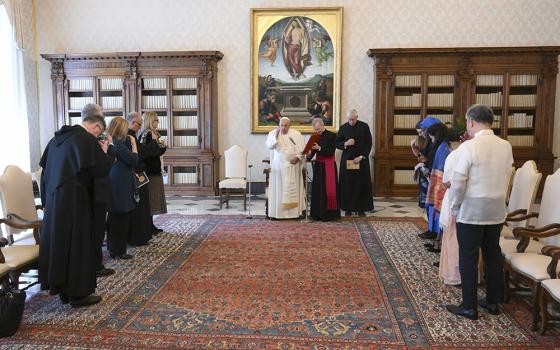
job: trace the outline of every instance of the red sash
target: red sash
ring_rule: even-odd
[[[335,156],[324,156],[317,153],[316,161],[324,164],[325,170],[325,180],[327,200],[327,210],[334,210],[338,209],[336,194],[335,163]]]

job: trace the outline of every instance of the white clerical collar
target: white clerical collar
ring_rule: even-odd
[[[484,129],[479,131],[474,135],[475,138],[481,136],[495,135],[492,129]]]

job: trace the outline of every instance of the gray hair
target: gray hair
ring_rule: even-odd
[[[284,120],[288,121],[288,124],[291,124],[291,122],[289,118],[287,117],[281,117],[280,119],[280,123],[283,119]]]
[[[98,104],[89,103],[84,106],[81,112],[82,123],[88,123],[93,124],[98,123],[102,125],[105,130],[106,128],[106,123],[104,119],[102,108]]]
[[[356,109],[349,109],[346,114],[347,117],[351,117],[349,116],[354,115],[358,116],[358,113]]]
[[[141,114],[138,112],[129,112],[131,113],[127,114],[125,119],[130,123],[130,122],[134,121],[134,120],[136,117],[141,118]]]
[[[474,104],[467,109],[466,116],[467,118],[473,120],[478,123],[489,125],[493,125],[494,115],[493,110],[489,106],[481,104]]]
[[[324,126],[324,122],[322,118],[318,117],[314,118],[313,117],[312,124],[314,127],[317,124],[321,124],[319,125]]]
[[[98,105],[93,103],[89,103],[84,106],[81,112],[81,115],[82,121],[89,117],[97,116],[103,118],[103,113],[102,108]]]

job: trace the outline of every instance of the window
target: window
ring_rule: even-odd
[[[26,171],[30,170],[29,135],[25,92],[25,80],[24,76],[22,50],[18,49],[14,39],[12,27],[4,6],[0,4],[0,120],[2,124],[0,140],[0,173],[3,173],[4,167],[10,164],[17,165]]]

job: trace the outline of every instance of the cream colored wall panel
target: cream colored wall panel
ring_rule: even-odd
[[[249,162],[254,164],[253,179],[263,180],[261,160],[269,155],[264,145],[266,135],[250,135],[251,92],[250,88],[250,8],[326,6],[344,6],[341,99],[341,120],[345,121],[345,110],[356,107],[362,120],[373,126],[374,96],[374,66],[366,54],[368,48],[394,47],[518,46],[560,45],[560,1],[554,0],[407,0],[283,1],[231,0],[210,0],[202,2],[191,0],[115,0],[111,1],[89,0],[36,0],[37,11],[38,43],[40,53],[130,51],[201,50],[219,50],[224,53],[224,59],[219,62],[219,149],[221,153],[235,143],[250,151]],[[53,131],[52,92],[50,88],[50,72],[40,63],[41,129],[43,148]],[[560,154],[560,145],[557,140],[555,145],[556,155]]]

